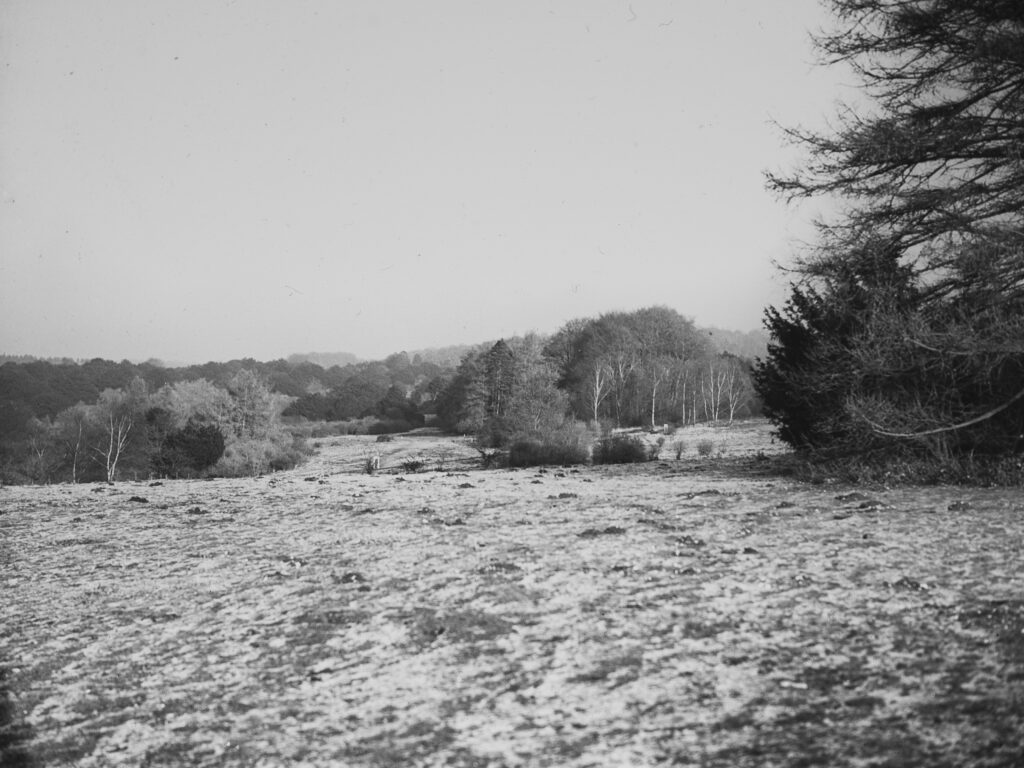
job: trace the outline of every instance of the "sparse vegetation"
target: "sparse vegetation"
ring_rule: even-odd
[[[697,455],[703,458],[706,458],[711,456],[714,450],[714,442],[708,438],[697,441],[696,448]]]
[[[400,465],[405,473],[416,473],[422,470],[426,466],[426,462],[424,460],[417,458],[403,460]]]

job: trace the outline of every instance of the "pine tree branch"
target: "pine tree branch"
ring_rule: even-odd
[[[1024,397],[1024,389],[1021,389],[1018,393],[998,407],[970,420],[953,425],[912,433],[903,433],[888,431],[867,417],[856,408],[855,415],[870,426],[873,432],[882,436],[905,439],[921,437],[951,432],[966,428],[990,419],[1008,408],[1015,402]]]

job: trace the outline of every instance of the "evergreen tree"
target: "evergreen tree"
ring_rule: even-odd
[[[851,63],[873,108],[844,108],[835,130],[823,135],[791,129],[789,136],[809,150],[809,162],[795,174],[769,176],[770,187],[791,198],[827,195],[846,201],[842,217],[820,224],[820,242],[796,263],[797,282],[784,310],[769,309],[766,323],[773,336],[769,354],[757,373],[757,387],[784,440],[803,448],[923,450],[942,457],[960,453],[1020,451],[1024,443],[1024,261],[1024,3],[1001,0],[830,0],[839,26],[816,41],[827,61]]]

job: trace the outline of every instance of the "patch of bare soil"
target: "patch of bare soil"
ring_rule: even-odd
[[[0,689],[0,764],[15,766],[600,766],[1024,766],[1024,501],[1018,492],[942,488],[883,490],[814,487],[728,470],[773,449],[761,424],[718,433],[728,446],[723,458],[698,459],[691,446],[677,462],[667,441],[660,461],[627,467],[480,471],[471,445],[428,433],[376,444],[371,437],[321,440],[320,453],[299,470],[256,479],[0,488]],[[380,448],[383,471],[373,476],[358,473],[367,455]],[[420,472],[401,471],[403,461],[424,460]]]

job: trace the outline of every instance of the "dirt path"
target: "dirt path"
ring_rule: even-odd
[[[912,489],[882,492],[801,486],[777,479],[727,477],[683,460],[609,469],[397,473],[396,462],[376,477],[350,473],[373,440],[325,442],[314,462],[300,470],[259,479],[0,489],[0,566],[2,574],[0,760],[3,765],[412,766],[1024,766],[1024,500],[1019,492]],[[448,450],[448,469],[468,466],[474,452],[424,436],[419,443],[388,443],[392,458]]]

